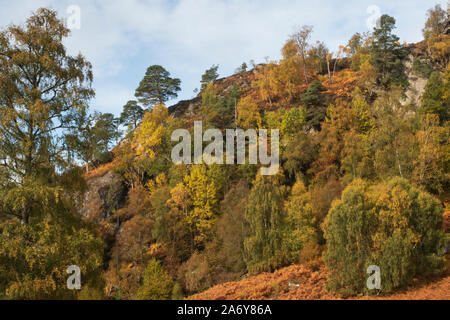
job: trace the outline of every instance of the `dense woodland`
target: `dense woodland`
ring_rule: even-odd
[[[39,8],[23,26],[13,25],[0,30],[0,299],[182,299],[216,285],[296,264],[325,263],[328,272],[327,291],[345,296],[387,294],[403,288],[419,277],[444,275],[448,259],[445,255],[450,238],[443,227],[443,215],[449,210],[450,162],[450,51],[449,11],[437,6],[428,10],[421,43],[404,45],[395,34],[395,18],[384,14],[372,32],[357,33],[334,53],[322,42],[312,43],[313,26],[298,27],[281,49],[283,59],[262,64],[243,63],[230,78],[219,79],[218,64],[205,72],[198,87],[198,107],[189,115],[177,115],[177,106],[168,109],[164,104],[180,92],[182,83],[159,64],[150,66],[136,91],[136,100],[126,103],[120,118],[88,109],[94,95],[92,65],[81,55],[69,56],[62,42],[70,33],[55,11]],[[180,128],[193,130],[194,121],[202,120],[204,131],[209,128],[280,129],[281,169],[276,176],[260,176],[258,165],[187,165],[171,163],[171,150],[177,143],[170,140],[173,131]],[[72,264],[81,267],[82,290],[68,290],[66,268]],[[366,286],[367,266],[380,266],[382,289],[370,291]],[[92,191],[96,180],[107,179],[107,188]],[[99,197],[85,197],[89,192],[99,193]],[[426,83],[424,89],[416,85],[421,79]]]

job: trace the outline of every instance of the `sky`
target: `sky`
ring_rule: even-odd
[[[13,0],[0,0],[0,29],[12,24],[23,24],[33,11],[41,7],[48,7],[57,10],[59,16],[70,24],[72,31],[71,36],[64,41],[70,54],[75,55],[81,52],[93,65],[95,97],[91,102],[91,110],[119,115],[127,101],[134,99],[134,93],[149,66],[155,64],[164,66],[173,76],[182,79],[182,90],[177,99],[167,102],[168,107],[178,101],[192,98],[204,71],[215,64],[220,65],[219,72],[221,77],[232,75],[237,67],[252,60],[258,63],[264,62],[267,56],[270,60],[280,59],[282,46],[293,31],[295,26],[314,25],[312,41],[323,40],[331,50],[335,50],[357,32],[366,32],[380,14],[389,14],[397,19],[397,33],[403,42],[414,43],[422,40],[421,31],[426,20],[426,11],[438,3],[446,7],[447,0],[239,0]]]

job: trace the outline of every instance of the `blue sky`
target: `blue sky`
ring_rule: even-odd
[[[0,29],[12,23],[21,24],[38,7],[50,7],[57,10],[61,18],[68,19],[70,15],[67,10],[72,4],[80,7],[81,29],[74,29],[66,44],[71,54],[83,53],[93,64],[96,97],[91,104],[92,109],[119,115],[124,104],[134,97],[134,92],[149,65],[161,64],[174,76],[182,80],[182,91],[177,99],[169,102],[169,106],[182,99],[188,99],[194,96],[193,89],[198,88],[202,73],[213,64],[220,64],[220,76],[230,76],[238,66],[253,59],[256,63],[263,62],[267,56],[272,60],[279,59],[281,47],[295,26],[307,24],[314,26],[313,41],[324,41],[333,51],[341,44],[345,44],[354,33],[368,31],[368,20],[377,12],[370,10],[377,6],[382,14],[388,13],[397,19],[397,33],[403,42],[417,42],[422,39],[421,32],[426,19],[426,11],[438,3],[446,8],[446,0],[261,0],[43,0],[0,0]]]

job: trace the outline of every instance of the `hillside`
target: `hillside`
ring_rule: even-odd
[[[219,283],[227,282],[190,297],[190,299],[289,299],[293,300],[324,299],[341,299],[341,296],[330,293],[325,288],[328,274],[323,262],[314,267],[302,265],[294,265],[272,273],[266,273],[246,278],[238,282],[228,282],[239,279],[240,271],[224,272],[219,265],[217,279],[213,280],[209,278],[191,279],[180,276],[183,272],[204,272],[216,262],[210,261],[201,254],[194,253],[190,260],[183,263],[175,262],[173,255],[165,245],[160,243],[152,243],[149,235],[148,244],[150,248],[146,254],[161,260],[172,277],[179,278],[183,289],[188,292],[202,290]],[[128,150],[130,143],[127,137],[112,151],[113,157],[111,162],[99,166],[87,174],[88,191],[80,211],[83,216],[99,225],[103,240],[107,245],[107,257],[111,256],[111,264],[118,250],[124,250],[132,244],[120,244],[126,237],[135,238],[134,231],[136,220],[142,211],[154,210],[153,200],[145,192],[143,188],[134,189],[126,180],[123,171],[118,169],[124,166],[124,154],[132,155]],[[220,99],[226,99],[237,87],[242,100],[244,96],[259,101],[258,106],[268,114],[275,114],[281,110],[294,110],[300,101],[298,98],[284,99],[282,95],[269,101],[259,99],[260,89],[254,85],[274,65],[262,64],[249,71],[244,71],[213,82],[214,95]],[[361,75],[351,70],[349,59],[336,60],[337,75],[332,83],[326,75],[315,75],[323,84],[322,94],[327,101],[349,101],[352,97],[352,91],[359,85]],[[416,110],[421,103],[428,79],[416,71],[412,62],[423,57],[423,43],[407,45],[408,56],[404,64],[409,85],[402,100],[403,105],[412,104]],[[384,297],[390,299],[448,299],[449,276],[427,282],[417,281],[404,292]],[[186,123],[187,127],[192,127],[193,121],[203,118],[205,100],[202,93],[193,99],[180,102],[168,108],[169,115]],[[142,269],[126,257],[123,251],[122,271],[131,282],[136,282],[136,274]],[[114,294],[116,279],[112,278],[107,286],[109,294]],[[307,92],[307,86],[302,86],[296,96],[301,96]],[[309,129],[312,137],[316,134],[317,127],[313,124]],[[215,243],[211,243],[205,250],[214,250]],[[139,157],[135,155],[129,160],[138,162]],[[146,222],[150,228],[153,223],[151,219]],[[163,192],[169,192],[167,188],[161,185]],[[448,222],[448,213],[444,221],[444,227]],[[110,277],[116,277],[112,268]],[[158,182],[152,182],[154,186],[158,189]],[[236,108],[236,101],[232,108]]]
[[[246,278],[238,282],[225,283],[214,287],[203,292],[189,297],[188,300],[340,300],[345,298],[338,295],[331,294],[326,290],[327,276],[327,272],[323,262],[315,262],[315,265],[296,265],[285,268],[272,273],[266,273]],[[388,295],[356,297],[351,299],[374,300],[450,300],[450,263],[447,268],[447,275],[442,278],[430,279],[414,280],[413,284],[397,293]]]
[[[0,189],[0,299],[64,299],[155,300],[211,299],[370,299],[381,290],[380,299],[449,299],[450,201],[450,43],[448,12],[438,6],[428,10],[421,43],[405,44],[396,34],[396,18],[384,14],[371,32],[356,33],[334,52],[323,41],[312,42],[314,27],[301,25],[284,41],[280,59],[259,64],[243,62],[232,76],[220,78],[217,64],[203,72],[197,97],[169,106],[165,105],[182,91],[181,80],[157,63],[148,67],[134,94],[136,99],[126,102],[120,115],[89,111],[89,101],[95,97],[92,64],[81,55],[71,57],[63,42],[71,32],[53,9],[40,8],[21,26],[12,25],[0,32],[0,115]]]

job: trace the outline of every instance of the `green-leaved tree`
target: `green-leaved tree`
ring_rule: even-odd
[[[340,201],[335,202],[324,225],[325,235],[327,242],[327,251],[324,256],[329,272],[328,287],[332,290],[347,294],[364,293],[378,293],[367,287],[368,274],[367,270],[370,265],[379,266],[381,274],[381,291],[386,293],[407,285],[418,275],[436,274],[444,271],[444,254],[445,236],[442,230],[442,223],[443,209],[441,204],[429,194],[410,185],[408,181],[400,178],[393,178],[389,182],[371,186],[361,180],[355,180],[344,192]]]
[[[144,116],[144,110],[138,105],[137,101],[132,100],[127,102],[127,104],[123,107],[123,111],[121,114],[120,119],[120,123],[123,125],[127,126],[130,131],[134,131]]]
[[[272,271],[282,266],[287,262],[282,251],[283,243],[283,234],[286,214],[283,205],[283,200],[286,195],[286,187],[282,186],[279,176],[258,176],[254,186],[249,197],[245,217],[249,227],[248,237],[244,241],[245,255],[245,259],[249,272],[254,273]]]
[[[2,192],[0,198],[0,214],[17,217],[27,224],[32,214],[42,210],[49,198],[60,198],[62,193],[59,173],[66,171],[73,166],[71,145],[66,138],[73,135],[79,125],[79,119],[85,116],[88,102],[95,94],[91,86],[93,77],[91,64],[81,55],[71,56],[67,54],[63,41],[70,32],[58,18],[56,12],[48,9],[40,9],[27,20],[25,27],[13,25],[0,32],[0,115],[0,165],[2,173]]]
[[[383,15],[380,19],[380,24],[373,30],[373,41],[370,50],[372,57],[371,62],[378,72],[377,83],[386,89],[394,85],[400,86],[404,88],[408,86],[408,81],[404,71],[404,66],[403,61],[406,57],[407,53],[399,42],[400,38],[392,33],[395,28],[396,20],[392,17],[388,15]]]
[[[217,73],[219,66],[217,65],[213,65],[210,69],[206,70],[204,74],[202,75],[201,84],[201,88],[202,92],[206,88],[208,84],[214,82],[219,76],[218,71]]]
[[[150,109],[159,104],[163,104],[169,100],[178,96],[178,92],[181,91],[180,84],[181,86],[181,80],[177,78],[171,78],[169,73],[166,69],[159,65],[153,65],[148,68],[144,77],[136,91],[135,95],[142,104]]]

